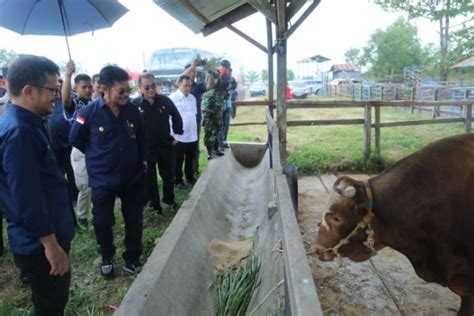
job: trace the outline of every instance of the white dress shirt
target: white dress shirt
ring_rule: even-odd
[[[196,121],[197,109],[196,100],[194,96],[189,93],[186,97],[179,89],[173,93],[169,96],[175,105],[179,112],[181,116],[183,123],[183,134],[181,135],[171,134],[177,141],[185,143],[194,142],[198,140],[197,131],[197,119]],[[172,123],[170,120],[170,126]]]

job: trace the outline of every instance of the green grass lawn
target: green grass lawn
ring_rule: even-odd
[[[300,173],[307,174],[315,174],[334,171],[363,172],[374,172],[417,150],[426,144],[446,136],[463,133],[464,129],[461,123],[453,124],[426,125],[406,127],[382,128],[382,162],[377,161],[373,156],[366,162],[363,157],[363,126],[295,127],[288,128],[288,162],[297,165]],[[72,273],[72,284],[66,315],[111,315],[126,293],[130,285],[134,280],[134,276],[121,275],[124,227],[121,215],[117,206],[116,213],[117,223],[114,228],[115,243],[117,247],[116,264],[117,277],[109,281],[103,280],[99,272],[99,256],[96,252],[94,234],[92,228],[85,232],[78,232],[73,242],[71,251]],[[29,315],[32,311],[29,287],[20,285],[17,271],[13,264],[11,255],[8,253],[0,259],[0,315]],[[164,215],[158,215],[150,209],[145,209],[144,218],[145,227],[143,240],[144,250],[143,258],[147,258],[153,249],[157,238],[161,236],[175,215],[175,211],[165,209]],[[363,109],[288,109],[288,120],[346,118],[363,118]],[[229,141],[267,142],[266,126],[257,126],[231,127],[229,134]],[[384,109],[382,111],[382,122],[406,120],[426,119],[431,117],[431,113],[412,113],[403,109]],[[264,107],[240,107],[233,122],[264,122]],[[176,191],[176,201],[180,204],[186,199],[191,188]],[[201,172],[207,164],[206,154],[201,141]]]

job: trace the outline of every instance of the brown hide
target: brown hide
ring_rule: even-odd
[[[413,265],[418,275],[428,282],[435,282],[448,287],[457,294],[464,296],[474,296],[474,134],[465,134],[443,139],[427,146],[421,150],[400,161],[377,177],[370,179],[373,195],[373,212],[375,216],[371,224],[375,231],[376,246],[387,245],[406,255]],[[362,182],[351,179],[358,193],[353,197],[342,197],[331,205],[329,214],[324,214],[330,221],[333,216],[344,217],[337,223],[352,223],[362,220],[361,215],[353,210],[341,209],[346,205],[357,204],[362,207],[366,206],[366,198],[360,198],[360,191],[364,191]],[[340,255],[357,258],[356,251],[362,257],[360,243],[365,237],[361,231],[349,244],[341,248]],[[321,226],[315,247],[319,250],[335,246],[334,240],[328,245],[330,231],[334,232],[338,229],[329,222],[330,230]],[[338,232],[342,236],[349,230],[345,227],[345,232]]]

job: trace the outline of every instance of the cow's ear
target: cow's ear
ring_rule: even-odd
[[[353,198],[356,194],[356,181],[353,179],[349,177],[345,176],[340,176],[336,181],[333,186],[334,191],[335,191],[339,194],[344,197]]]

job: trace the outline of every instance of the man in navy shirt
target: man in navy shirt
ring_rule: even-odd
[[[67,255],[74,232],[74,221],[64,176],[60,171],[50,146],[44,118],[53,111],[53,105],[59,94],[58,80],[59,76],[59,67],[48,59],[43,57],[23,55],[14,60],[9,69],[8,78],[9,92],[13,102],[7,106],[7,113],[0,118],[0,195],[8,225],[9,244],[16,264],[30,281],[35,315],[62,315],[68,300],[70,281],[70,263]]]
[[[141,265],[139,258],[142,252],[143,211],[144,201],[144,177],[146,166],[145,147],[145,133],[139,109],[129,102],[130,89],[128,83],[129,78],[127,72],[117,66],[106,66],[100,72],[100,86],[104,96],[80,110],[71,128],[69,139],[73,146],[85,153],[87,170],[89,177],[89,184],[92,189],[93,215],[93,222],[96,238],[102,257],[101,274],[106,278],[114,277],[114,257],[116,249],[113,243],[113,236],[112,227],[115,222],[114,212],[115,198],[119,197],[121,201],[121,209],[125,224],[125,251],[122,256],[125,262],[123,269],[127,272],[134,273]]]

